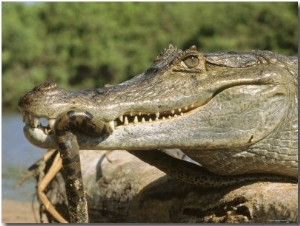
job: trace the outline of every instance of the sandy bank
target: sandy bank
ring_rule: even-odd
[[[34,206],[34,211],[33,213],[32,204],[29,202],[21,202],[10,200],[2,200],[2,223],[37,223],[34,217],[34,214],[39,222],[39,206],[37,202],[38,201],[35,201]],[[43,218],[45,223],[46,223],[45,217]]]

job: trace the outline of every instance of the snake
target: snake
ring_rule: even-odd
[[[91,136],[100,136],[107,132],[105,124],[101,121],[93,120],[93,115],[88,112],[78,109],[72,110],[63,113],[56,119],[54,130],[57,147],[60,153],[66,181],[65,185],[67,194],[70,218],[70,222],[85,223],[89,223],[87,201],[84,191],[84,188],[81,170],[79,148],[77,140],[76,131]]]

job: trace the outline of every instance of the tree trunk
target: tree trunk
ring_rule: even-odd
[[[90,222],[120,222],[124,223],[145,222],[153,223],[174,222],[186,223],[205,222],[239,223],[243,222],[264,223],[298,222],[298,184],[282,183],[259,182],[215,189],[206,189],[187,184],[174,179],[152,166],[142,161],[125,151],[111,151],[106,158],[105,151],[81,150],[81,159],[83,178],[88,201]],[[63,180],[59,183],[55,182],[61,171],[48,187],[47,195],[55,206],[60,208],[60,212],[67,218],[67,210],[65,205],[62,209],[61,203],[66,196],[60,195],[60,200],[54,197],[53,191],[63,193]]]

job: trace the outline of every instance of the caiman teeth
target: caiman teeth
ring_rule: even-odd
[[[38,118],[34,117],[33,116],[31,122],[30,120],[30,125],[34,128],[36,128],[38,126],[39,120]]]
[[[163,121],[179,117],[196,108],[194,104],[191,104],[191,105],[173,109],[172,110],[159,112],[157,111],[153,113],[137,111],[130,111],[118,117],[114,120],[115,123],[113,128],[120,126],[126,126],[130,124],[146,123],[149,122],[149,123]]]
[[[48,121],[50,129],[53,130],[54,129],[55,119],[49,119]]]
[[[172,119],[180,117],[199,106],[194,106],[196,105],[192,104],[191,105],[166,111],[158,112],[158,111],[151,113],[147,112],[135,111],[130,111],[121,115],[112,121],[106,122],[107,129],[110,134],[113,133],[117,126],[126,126],[130,124],[147,123],[172,120]],[[37,128],[42,129],[45,133],[49,133],[53,131],[56,120],[57,119],[51,118],[40,116],[35,116],[31,114],[26,112],[22,112],[23,122],[33,128]],[[48,124],[49,125],[43,126],[41,120],[47,120]]]
[[[48,134],[52,132],[54,127],[55,121],[55,119],[49,119],[45,117],[41,117],[33,116],[32,114],[25,112],[22,113],[23,120],[25,124],[26,125],[31,127],[32,128],[38,128],[43,130],[44,132],[44,133]],[[44,122],[48,123],[48,125],[44,126],[42,125],[41,120]]]
[[[129,124],[128,119],[125,115],[124,124],[124,125],[128,125]]]
[[[109,121],[111,122],[107,122],[106,125],[107,129],[110,134],[112,134],[115,129],[115,122],[113,121]]]

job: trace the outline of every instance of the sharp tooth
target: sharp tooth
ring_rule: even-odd
[[[152,122],[152,119],[150,117],[149,122]]]
[[[138,114],[140,117],[141,113],[141,112],[139,112]]]
[[[122,123],[123,121],[123,115],[121,115],[120,117],[119,115],[119,119]]]
[[[125,115],[124,120],[124,125],[128,125],[129,123],[128,124],[128,119]]]
[[[159,119],[157,118],[155,118],[155,121],[159,121]]]
[[[178,115],[176,114],[174,114],[174,117],[178,117]]]
[[[193,104],[189,107],[193,108],[194,106],[194,104]]]
[[[171,119],[172,118],[169,114],[168,118]]]
[[[44,128],[44,130],[45,134],[49,134],[50,130],[49,130],[46,128]]]
[[[178,108],[178,112],[181,112],[181,108]]]
[[[164,117],[162,117],[162,120],[166,120],[166,118]]]
[[[35,117],[32,117],[31,124],[32,127],[35,128],[38,126],[39,119]]]
[[[130,112],[130,116],[133,116],[133,112]]]
[[[134,122],[133,120],[134,124],[138,123],[138,119],[136,115],[134,118]]]
[[[111,122],[106,122],[106,124],[108,131],[110,134],[114,131],[115,127],[114,121],[109,121]]]
[[[142,117],[142,121],[140,122],[145,123],[145,119],[146,118]]]
[[[180,115],[182,116],[183,114],[181,111]]]
[[[30,121],[29,116],[30,115],[26,113],[25,116],[25,124],[28,125]]]
[[[48,119],[48,123],[51,130],[53,130],[54,129],[55,119]]]
[[[174,114],[176,112],[173,110],[171,110],[171,113]]]
[[[115,124],[114,121],[110,121],[109,124],[109,126],[111,130],[111,132],[113,132],[115,128]]]
[[[160,115],[160,114],[161,113],[157,112],[155,114],[158,119]]]
[[[188,109],[188,107],[184,107],[184,110],[187,111]]]

